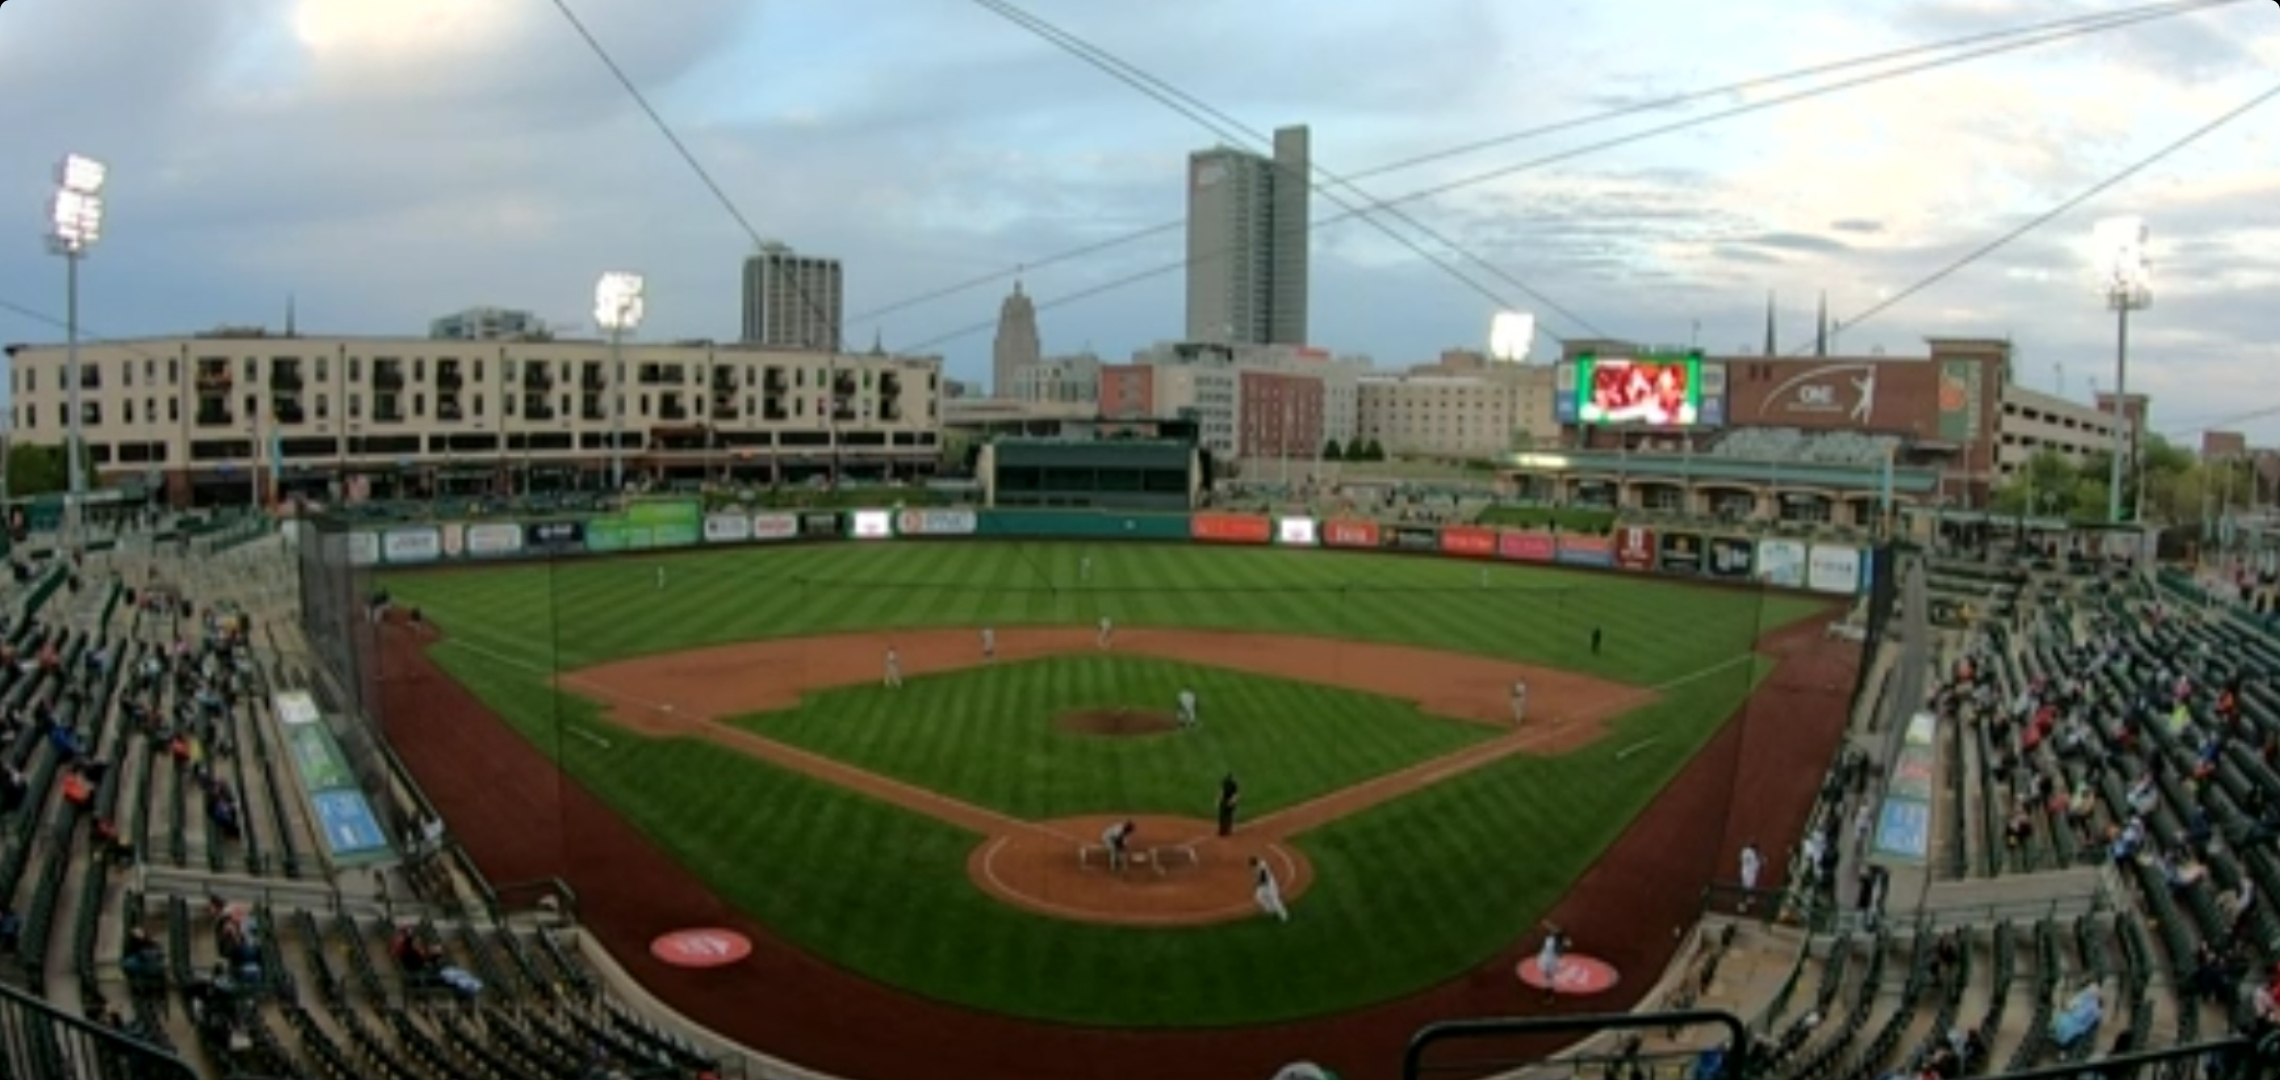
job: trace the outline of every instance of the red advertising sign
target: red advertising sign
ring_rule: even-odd
[[[1361,521],[1328,520],[1321,522],[1318,537],[1322,545],[1332,547],[1377,548],[1381,539],[1379,526],[1375,522]]]
[[[1271,542],[1275,534],[1274,522],[1270,517],[1217,513],[1202,513],[1191,516],[1191,536],[1198,541],[1226,543],[1266,544]]]
[[[1653,530],[1637,526],[1627,526],[1616,529],[1614,547],[1614,560],[1617,567],[1632,570],[1650,570],[1655,567],[1657,555],[1656,535]]]
[[[1441,551],[1449,555],[1491,558],[1496,556],[1498,548],[1498,539],[1495,529],[1473,526],[1446,526],[1440,532]]]
[[[753,945],[744,935],[724,929],[704,928],[675,931],[656,938],[651,945],[652,954],[662,962],[675,967],[695,969],[722,967],[742,961],[751,955]]]
[[[1544,562],[1554,561],[1558,545],[1555,536],[1549,533],[1524,531],[1505,531],[1499,538],[1498,553],[1503,559]]]
[[[1568,954],[1557,957],[1553,970],[1548,974],[1543,970],[1539,957],[1530,957],[1517,964],[1518,978],[1529,986],[1559,994],[1578,996],[1591,996],[1611,990],[1619,981],[1619,973],[1613,965],[1597,958],[1576,954]]]

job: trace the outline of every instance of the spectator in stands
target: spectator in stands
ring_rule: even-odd
[[[2094,1037],[2103,1019],[2103,1002],[2101,989],[2094,981],[2082,986],[2051,1021],[2050,1036],[2053,1042],[2062,1052],[2070,1052],[2086,1040]]]
[[[95,788],[77,768],[66,765],[63,770],[60,784],[63,802],[75,812],[86,812],[92,809]]]
[[[130,929],[122,951],[121,967],[131,982],[137,982],[164,979],[165,959],[163,950],[145,928],[138,925]]]
[[[17,951],[22,929],[22,918],[10,907],[0,904],[0,953],[13,953]]]
[[[2254,881],[2244,876],[2234,889],[2227,890],[2219,895],[2217,906],[2231,933],[2237,936],[2245,926],[2248,916],[2254,911],[2256,895]]]
[[[113,821],[107,817],[97,817],[93,832],[97,856],[114,865],[131,865],[135,857],[134,845],[122,835]]]
[[[481,982],[468,972],[450,963],[443,949],[438,945],[422,940],[411,926],[401,926],[391,940],[390,951],[409,977],[415,979],[430,979],[441,983],[469,998],[477,996],[482,988]]]
[[[21,770],[10,763],[0,775],[0,815],[12,814],[23,807],[29,795],[29,781]]]

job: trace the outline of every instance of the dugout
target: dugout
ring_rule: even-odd
[[[1192,442],[1168,440],[1107,439],[1085,441],[1001,439],[983,446],[977,464],[986,505],[993,507],[1054,507],[1176,512],[1191,510],[1207,481],[1202,454]]]

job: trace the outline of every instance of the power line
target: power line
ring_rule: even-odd
[[[2165,5],[2160,12],[2104,21],[1963,50],[1953,54],[1860,75],[1618,135],[1511,165],[1447,181],[1377,201],[1380,207],[1415,202],[1568,161],[1783,106],[2061,40],[2071,39],[2178,14],[2175,5]],[[1185,269],[1191,260],[1184,258],[1135,272],[1036,304],[1038,312],[1062,307]],[[916,352],[995,328],[995,320],[965,326],[906,346],[906,351]],[[1319,229],[1361,216],[1360,212],[1342,212],[1310,223],[1310,228]]]
[[[652,104],[610,52],[571,7],[568,0],[551,0],[555,8],[679,157],[757,249],[766,246],[768,242],[660,112]],[[791,288],[817,319],[833,331],[834,340],[826,344],[833,354],[843,351],[844,325],[834,326],[834,321],[795,274],[789,275]]]
[[[2074,35],[2039,36],[2067,30],[2100,32],[2239,3],[2249,0],[2167,0],[2132,8],[2066,18],[1909,46],[1663,97],[1507,133],[1403,159],[1348,174],[1347,183],[1395,173],[1536,138],[1865,67],[1994,42],[2033,37],[2021,47],[2050,43]],[[1177,219],[1068,249],[990,273],[971,277],[856,314],[851,322],[866,322],[1003,281],[1007,277],[1113,250],[1184,228],[1185,219]]]
[[[973,0],[979,5],[1027,30],[1229,141],[1241,141],[1229,130],[1249,136],[1251,141],[1272,144],[1272,137],[1181,90],[1166,81],[1005,0]],[[1362,220],[1504,310],[1517,306],[1424,246],[1370,213],[1379,201],[1352,183],[1310,159],[1309,170],[1324,181],[1316,184],[1310,175],[1295,178],[1344,209],[1362,214]],[[1572,322],[1596,338],[1609,336],[1583,317],[1395,207],[1384,207],[1385,215],[1403,223],[1472,264],[1537,301],[1537,305]],[[1359,208],[1336,193],[1339,186],[1351,190],[1365,205]]]
[[[1883,299],[1842,323],[1848,330],[1884,312],[2132,178],[2178,152],[2225,127],[2242,116],[2280,96],[2280,85],[2276,85],[2209,121],[2057,205],[1959,257],[1906,288]]]

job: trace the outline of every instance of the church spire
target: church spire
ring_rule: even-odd
[[[1770,357],[1778,354],[1776,329],[1775,294],[1769,290],[1767,305],[1764,336],[1763,355]]]
[[[1826,293],[1823,289],[1819,299],[1815,345],[1815,356],[1824,358],[1828,356],[1829,339],[1829,325]]]
[[[293,293],[289,292],[284,324],[284,335],[289,338],[297,336],[296,297]]]

